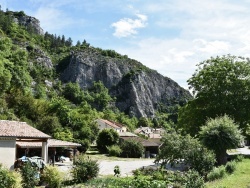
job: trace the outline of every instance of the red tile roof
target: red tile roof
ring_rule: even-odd
[[[8,137],[27,138],[50,138],[50,136],[40,131],[29,125],[25,122],[13,121],[4,120],[0,120],[0,137]]]
[[[118,129],[122,128],[120,127],[114,123],[104,119],[98,119],[102,121],[106,124],[114,128]]]
[[[53,139],[48,139],[48,147],[76,147],[81,146],[81,144],[65,141]],[[24,148],[41,148],[42,146],[42,142],[29,142],[17,141],[16,143],[19,147]]]

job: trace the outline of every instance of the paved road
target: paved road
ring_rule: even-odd
[[[106,160],[99,161],[99,165],[100,169],[99,175],[114,175],[114,168],[117,164],[120,168],[121,174],[121,176],[127,176],[132,175],[132,171],[142,167],[151,166],[155,165],[154,164],[154,159],[143,159],[139,160],[137,159],[133,161],[132,160],[126,161],[104,161]]]

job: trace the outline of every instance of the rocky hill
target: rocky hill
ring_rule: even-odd
[[[111,96],[116,97],[116,107],[130,116],[143,117],[154,117],[156,112],[162,105],[166,108],[173,106],[177,104],[182,105],[188,100],[192,98],[189,92],[182,88],[175,82],[169,78],[163,76],[155,71],[148,68],[136,61],[123,56],[113,57],[103,55],[102,51],[89,47],[91,48],[86,48],[79,51],[72,51],[70,56],[68,59],[68,64],[62,72],[60,78],[64,83],[71,82],[75,82],[79,84],[82,89],[86,89],[92,86],[94,81],[101,81],[109,89]]]

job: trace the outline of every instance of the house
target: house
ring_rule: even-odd
[[[139,134],[141,134],[149,138],[155,138],[160,139],[165,132],[165,130],[161,128],[144,127],[139,127],[141,128],[137,128],[134,132],[134,133]]]
[[[42,147],[42,151],[41,153],[44,160],[46,163],[48,160],[48,139],[52,137],[40,131],[29,125],[25,122],[14,121],[0,120],[0,163],[1,163],[9,169],[13,169],[14,167],[14,163],[16,159],[16,145],[17,141],[28,142],[40,142]]]
[[[144,139],[143,138],[136,136],[127,136],[123,137],[120,137],[121,141],[127,140],[131,140],[136,142],[140,142],[144,148],[145,153],[145,157],[150,157],[150,154],[158,154],[159,150],[159,146],[161,145],[161,142],[155,141],[156,140]]]
[[[55,157],[59,158],[61,156],[72,158],[76,154],[72,151],[75,151],[76,148],[81,146],[81,144],[65,141],[54,139],[48,139],[48,158],[55,162],[54,160],[58,161],[58,159],[53,158]],[[17,150],[17,155],[16,153],[17,158],[19,158],[23,156],[41,156],[41,152],[42,144],[41,142],[28,142],[18,141],[16,142]],[[63,148],[63,149],[67,148],[66,151],[66,152],[58,148]]]
[[[116,122],[103,119],[97,119],[96,121],[98,125],[98,127],[100,131],[104,129],[113,129],[117,131],[118,133],[121,132],[127,132],[127,130],[126,126],[123,125]]]
[[[55,156],[56,152],[56,148],[60,148],[64,147],[75,148],[81,146],[81,144],[59,140],[53,139],[48,135],[40,131],[29,125],[25,122],[14,121],[0,120],[0,162],[9,169],[13,169],[15,160],[23,156],[27,156],[31,157],[36,156],[41,156],[44,162],[48,163],[50,156]],[[69,152],[74,152],[71,148]]]

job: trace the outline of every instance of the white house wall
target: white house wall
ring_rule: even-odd
[[[1,139],[0,137],[0,163],[2,164],[9,169],[14,169],[14,165],[16,153],[16,140],[15,138],[11,139]]]

